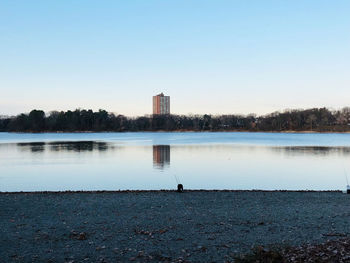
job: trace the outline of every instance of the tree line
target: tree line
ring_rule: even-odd
[[[136,117],[127,117],[123,115],[118,115],[102,110],[97,111],[77,109],[73,111],[53,111],[47,114],[41,110],[33,110],[28,114],[22,114],[12,117],[0,116],[0,131],[5,132],[67,132],[90,131],[98,132],[107,131],[123,132],[128,131],[274,131],[278,132],[285,131],[307,131],[330,132],[341,132],[350,131],[350,107],[339,110],[332,111],[326,108],[316,108],[304,110],[287,110],[283,112],[276,112],[262,116],[257,116],[253,114],[247,115],[211,115],[207,114],[201,115],[155,115]]]

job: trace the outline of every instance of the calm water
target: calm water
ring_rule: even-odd
[[[195,189],[259,189],[272,190],[276,189],[299,190],[344,190],[346,185],[346,176],[348,172],[350,181],[350,134],[291,134],[269,133],[85,133],[63,134],[30,134],[0,133],[0,191],[45,191],[68,190],[107,190],[130,189],[175,189],[178,181],[186,188]]]

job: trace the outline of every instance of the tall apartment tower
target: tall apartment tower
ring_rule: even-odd
[[[153,96],[153,114],[158,114],[156,115],[163,114],[170,114],[170,96],[164,96],[164,94],[162,93],[155,96]]]

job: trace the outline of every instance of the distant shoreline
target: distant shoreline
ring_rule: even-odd
[[[23,113],[16,116],[0,117],[0,131],[21,132],[43,132],[47,131],[52,132],[78,132],[82,131],[87,132],[95,131],[102,132],[110,131],[121,132],[163,131],[176,132],[200,132],[213,131],[218,132],[222,131],[231,132],[264,132],[307,133],[340,132],[350,132],[350,109],[346,107],[340,110],[333,110],[324,108],[317,108],[294,110],[286,110],[282,112],[276,112],[265,115],[259,116],[255,114],[244,115],[236,114],[229,114],[213,115],[209,114],[199,115],[179,115],[173,114],[151,115],[129,117],[119,114],[118,115],[101,109],[95,112],[91,110],[80,109],[64,111],[55,111],[47,113],[41,110],[34,109],[28,113]]]
[[[133,193],[137,194],[140,193],[177,193],[177,190],[164,189],[162,190],[83,190],[51,191],[26,191],[4,192],[0,192],[0,195],[13,194],[102,194]],[[210,190],[201,189],[195,190],[190,189],[186,190],[185,188],[184,192],[194,193],[197,192],[209,192],[207,193],[222,192],[243,193],[245,192],[250,193],[248,192],[255,193],[268,193],[279,192],[284,193],[282,192],[289,193],[344,193],[340,190],[260,190],[256,189],[250,190],[227,190],[229,189],[215,190],[216,189]]]
[[[0,133],[21,134],[42,134],[46,133],[51,134],[55,134],[82,133],[80,134],[88,133],[86,134],[93,133],[277,133],[298,134],[350,134],[350,131],[309,131],[305,130],[301,131],[288,130],[282,131],[263,131],[241,130],[214,130],[210,131],[210,130],[205,131],[187,130],[176,130],[172,131],[160,130],[155,131],[38,131],[40,132],[34,131],[0,131]]]

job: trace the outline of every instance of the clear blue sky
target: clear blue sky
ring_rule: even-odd
[[[291,108],[329,107],[338,108],[350,105],[350,0],[300,0],[272,1],[252,0],[248,1],[194,0],[160,1],[146,0],[132,1],[44,0],[27,1],[5,0],[0,2],[0,114],[15,114],[36,108],[48,111],[81,108],[104,109],[129,116],[151,114],[151,96],[161,92],[171,96],[171,111],[176,114],[199,113],[255,113],[260,114]]]

